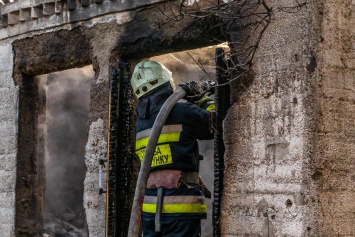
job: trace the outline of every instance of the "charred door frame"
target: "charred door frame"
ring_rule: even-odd
[[[111,237],[126,236],[130,218],[131,206],[131,201],[133,198],[137,172],[134,170],[139,164],[138,159],[135,155],[135,130],[134,95],[130,85],[130,65],[125,62],[118,62],[116,66],[110,68],[110,80],[109,113],[108,154],[108,164],[106,196],[107,203],[106,214],[106,235]]]
[[[125,62],[119,61],[116,66],[110,68],[110,82],[109,117],[110,125],[108,138],[109,142],[108,154],[107,193],[106,232],[106,237],[123,237],[127,235],[133,196],[136,183],[136,179],[139,163],[138,159],[135,155],[135,128],[134,95],[130,85],[130,65]],[[212,221],[214,237],[220,237],[220,210],[223,190],[224,154],[225,149],[223,141],[223,131],[222,124],[230,104],[230,89],[227,83],[230,76],[227,69],[228,63],[225,58],[224,52],[222,48],[216,48],[216,79],[219,84],[226,84],[222,87],[217,87],[215,96],[216,104],[216,115],[214,119],[215,130],[214,147],[214,195]],[[124,198],[125,197],[130,197],[130,199]]]

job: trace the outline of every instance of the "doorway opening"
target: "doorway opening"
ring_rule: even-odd
[[[43,136],[43,155],[45,171],[45,184],[44,205],[43,232],[44,236],[50,237],[59,236],[67,236],[84,237],[88,236],[85,212],[83,204],[84,186],[84,182],[86,171],[86,167],[84,158],[85,154],[85,147],[87,140],[87,130],[89,115],[90,89],[91,83],[95,75],[91,65],[81,68],[71,69],[59,72],[38,76],[37,79],[44,92],[45,98],[45,112],[43,113],[44,119],[39,119],[44,123],[38,126]]]
[[[199,82],[209,80],[215,80],[215,64],[214,62],[215,46],[179,52],[166,54],[150,58],[150,60],[156,61],[166,66],[172,73],[175,84],[178,85],[192,80]],[[203,157],[203,159],[200,163],[200,171],[199,173],[207,187],[212,193],[213,189],[213,178],[214,180],[213,161],[213,140],[206,141],[199,141],[199,149],[200,153]],[[207,219],[201,221],[201,236],[206,237],[212,237],[213,232],[212,227],[212,199],[206,199],[207,207]]]
[[[148,60],[156,61],[167,67],[172,73],[173,78],[176,85],[182,84],[191,81],[195,81],[199,82],[206,81],[216,81],[216,67],[215,58],[216,48],[224,47],[228,52],[229,48],[227,44],[218,45],[172,53],[152,57]],[[207,188],[213,193],[214,189],[214,140],[206,140],[202,141],[198,141],[200,155],[202,155],[203,159],[200,163],[199,174],[203,180]],[[213,208],[213,194],[211,199],[206,199],[207,207],[207,220],[202,220],[201,227],[201,237],[210,237],[214,236],[213,233],[212,212]],[[213,94],[209,97],[213,98]]]

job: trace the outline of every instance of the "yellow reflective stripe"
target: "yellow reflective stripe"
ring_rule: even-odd
[[[163,204],[162,211],[162,213],[206,213],[207,210],[206,205],[207,204]],[[149,204],[143,203],[142,210],[143,212],[152,213],[156,213],[156,204]]]
[[[151,166],[152,167],[163,165],[171,164],[173,163],[171,151],[170,146],[169,144],[162,144],[164,145],[159,145],[157,146],[153,155]],[[145,150],[146,149],[141,149],[137,151],[136,152],[136,153],[138,156],[141,162],[142,162],[144,156]]]
[[[201,100],[195,101],[195,105],[196,103],[198,106],[202,106],[200,105],[207,99],[209,98],[205,96],[200,99]]]
[[[168,134],[161,134],[158,139],[158,144],[172,142],[178,142],[180,138],[180,133],[172,133]],[[144,148],[147,146],[149,137],[148,137],[136,141],[136,151],[140,149]]]
[[[163,203],[166,204],[203,204],[205,203],[205,199],[204,196],[164,196],[163,199]],[[144,203],[147,204],[156,204],[157,202],[157,197],[155,196],[145,196],[144,199]]]
[[[182,130],[182,125],[180,124],[174,124],[172,125],[164,125],[162,129],[161,134],[172,133],[180,133]],[[150,136],[152,129],[147,129],[142,131],[141,131],[136,134],[136,140],[140,140],[144,138],[148,138]]]
[[[210,111],[215,110],[215,104],[210,104],[206,109],[206,111]]]

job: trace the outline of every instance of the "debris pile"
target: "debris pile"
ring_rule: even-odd
[[[85,214],[84,210],[78,211],[74,211],[68,208],[59,214],[45,213],[45,221],[44,228],[43,237],[88,237],[86,225],[85,220]]]

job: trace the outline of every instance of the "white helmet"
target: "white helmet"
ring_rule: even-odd
[[[175,86],[174,82],[172,78],[172,73],[163,65],[157,62],[153,61],[142,61],[136,65],[134,69],[130,83],[137,98],[139,98],[164,84],[170,82],[172,88],[175,92]]]

